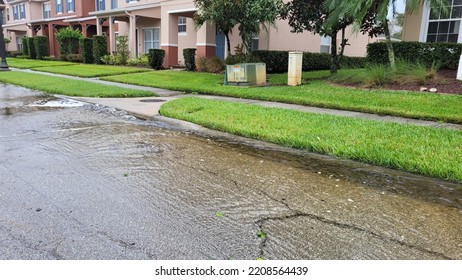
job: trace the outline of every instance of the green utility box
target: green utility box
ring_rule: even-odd
[[[228,85],[242,86],[263,85],[267,84],[266,83],[266,63],[243,63],[245,64],[227,65],[226,68],[226,75]]]

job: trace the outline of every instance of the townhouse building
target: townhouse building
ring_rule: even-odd
[[[100,35],[104,34],[108,35],[108,48],[111,54],[116,51],[116,36],[121,35],[128,36],[130,56],[134,57],[147,52],[152,48],[162,49],[166,50],[165,67],[184,64],[182,52],[184,48],[197,48],[197,56],[217,56],[223,59],[228,55],[226,47],[227,43],[224,34],[212,24],[205,24],[199,28],[195,26],[193,18],[197,10],[193,0],[6,0],[6,21],[4,25],[5,36],[12,40],[8,47],[8,51],[21,50],[21,37],[26,36],[43,35],[49,38],[51,55],[59,56],[59,48],[54,34],[60,29],[68,25],[80,29],[84,35],[90,37],[96,34]],[[275,27],[269,26],[253,38],[253,49],[268,50],[291,50],[315,52],[330,52],[330,39],[307,32],[301,33],[292,33],[290,27],[286,21],[278,20]],[[349,42],[344,54],[350,56],[366,56],[366,45],[377,40],[364,35],[347,30],[347,35]],[[230,35],[231,51],[241,42],[237,28]]]
[[[96,28],[97,24],[95,16],[91,16],[88,14],[98,8],[94,0],[6,0],[5,15],[5,21],[3,26],[5,37],[12,41],[7,47],[7,51],[18,51],[22,50],[22,37],[27,36],[37,36],[35,35],[47,36],[49,40],[49,54],[59,57],[59,48],[55,33],[64,27],[71,26],[77,29],[81,30],[84,36],[90,37],[97,34]],[[101,25],[103,30],[109,33],[108,26],[103,24]]]
[[[105,8],[89,13],[101,21],[109,22],[109,33],[112,39],[109,45],[111,52],[115,51],[115,35],[128,35],[130,55],[134,57],[143,53],[147,53],[150,48],[164,49],[166,53],[164,66],[167,67],[184,63],[182,52],[184,48],[197,48],[197,56],[217,56],[223,59],[227,56],[225,35],[212,24],[206,24],[199,28],[195,27],[193,19],[196,8],[193,0],[96,0],[101,2]],[[286,21],[279,20],[275,27],[269,27],[254,38],[253,48],[264,50],[294,50],[316,52],[330,52],[330,38],[326,38],[307,32],[297,34],[292,32]],[[353,33],[352,30],[348,30],[347,35],[349,39],[345,54],[351,56],[366,56],[366,45],[377,40],[362,34]],[[241,44],[239,33],[236,27],[230,37],[232,52],[237,44]],[[114,26],[118,25],[119,29],[116,33]],[[99,33],[104,32],[99,28]]]

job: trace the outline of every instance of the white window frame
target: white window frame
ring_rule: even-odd
[[[424,7],[422,14],[422,19],[420,31],[419,41],[422,42],[427,42],[428,33],[429,25],[430,22],[451,21],[455,21],[459,20],[460,22],[458,38],[457,43],[462,43],[462,18],[444,19],[434,19],[430,20],[431,7],[430,6],[427,2],[425,2]],[[453,2],[451,2],[452,6]]]
[[[326,53],[331,54],[332,44],[332,38],[329,36],[321,36],[320,39],[320,53]],[[328,47],[328,52],[323,51],[323,47]],[[328,44],[325,43],[328,42]]]
[[[66,9],[68,13],[72,13],[75,12],[75,0],[66,0]],[[70,8],[70,4],[72,3],[73,5],[71,6],[73,6],[71,10]]]
[[[178,33],[181,34],[187,34],[187,18],[182,16],[178,16]]]
[[[49,2],[44,2],[42,5],[43,18],[47,18],[51,18],[51,3]],[[48,16],[46,17],[46,12],[48,12]],[[48,10],[45,9],[45,7],[48,7]]]
[[[157,27],[152,27],[142,28],[143,32],[143,45],[144,53],[148,53],[149,49],[161,49],[160,38],[160,27],[156,26]],[[150,48],[146,48],[146,43],[148,43],[148,41],[146,39],[146,31],[150,29],[152,38],[149,42],[149,44],[150,42],[152,47]],[[158,40],[154,40],[154,30],[158,30]],[[157,48],[155,46],[155,44],[157,44]]]
[[[63,0],[56,0],[56,6],[55,8],[56,14],[62,14],[64,11],[63,4]],[[58,12],[58,8],[60,7],[60,9]]]

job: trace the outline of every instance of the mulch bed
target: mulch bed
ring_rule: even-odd
[[[456,79],[457,75],[457,70],[444,69],[437,72],[437,76],[433,79],[427,82],[426,84],[422,85],[416,83],[396,84],[390,84],[382,87],[388,89],[397,90],[420,91],[421,87],[425,87],[429,89],[434,88],[438,89],[438,93],[442,93],[457,94],[462,95],[462,83]]]

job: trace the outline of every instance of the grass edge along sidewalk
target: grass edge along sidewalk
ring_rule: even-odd
[[[96,97],[117,97],[121,98],[130,97],[139,97],[156,96],[154,93],[147,91],[123,88],[115,86],[106,85],[90,82],[46,75],[27,72],[11,71],[6,72],[0,72],[0,82],[11,84],[45,92],[52,94],[59,94],[69,96]]]
[[[281,145],[368,163],[398,169],[453,181],[462,182],[462,131],[458,131],[357,119],[335,116],[306,113],[283,109],[267,108],[259,106],[212,100],[206,100],[195,97],[186,97],[166,103],[162,106],[160,111],[161,115],[191,122],[216,130],[265,141]]]
[[[447,122],[462,124],[462,112],[460,108],[462,104],[462,95],[449,95],[381,90],[373,90],[355,89],[332,85],[322,80],[312,80],[307,84],[295,87],[282,86],[262,87],[244,87],[222,86],[223,76],[205,73],[170,71],[166,71],[155,71],[143,73],[129,74],[106,77],[101,78],[104,80],[123,83],[203,94],[216,95],[258,100],[279,102],[309,106],[345,110],[426,120]],[[283,80],[282,75],[270,75],[270,79],[279,81]],[[304,72],[304,78],[308,78],[312,75],[319,76],[317,72],[308,73]]]

